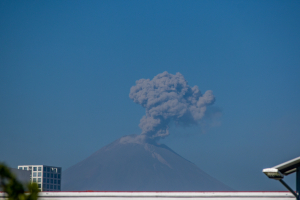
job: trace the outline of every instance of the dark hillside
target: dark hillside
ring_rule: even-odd
[[[65,191],[83,191],[87,190],[104,191],[227,191],[231,190],[230,188],[207,174],[200,169],[194,164],[183,158],[164,145],[157,145],[144,142],[126,142],[126,137],[135,137],[133,136],[126,136],[102,148],[86,159],[71,167],[63,172],[63,182],[62,189]]]

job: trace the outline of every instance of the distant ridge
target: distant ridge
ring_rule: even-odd
[[[205,173],[194,164],[180,156],[165,145],[153,144],[146,142],[135,140],[136,136],[132,135],[123,137],[102,148],[84,160],[64,171],[62,181],[62,191],[84,191],[88,190],[101,191],[232,191],[232,189]]]

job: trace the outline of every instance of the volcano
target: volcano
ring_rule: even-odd
[[[123,137],[102,148],[84,160],[64,171],[62,181],[62,189],[65,191],[84,191],[88,190],[101,191],[232,191],[232,189],[204,172],[191,162],[185,159],[163,144],[159,144],[137,140],[135,135]]]

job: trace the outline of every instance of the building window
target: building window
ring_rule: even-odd
[[[57,178],[57,174],[54,174],[54,178]]]
[[[47,167],[44,167],[43,170],[45,173],[47,169]]]
[[[60,186],[58,186],[58,190],[60,190]]]
[[[36,182],[36,178],[33,178],[33,182]]]
[[[47,189],[49,189],[49,185],[47,185]]]
[[[23,170],[22,166],[21,168],[20,166],[19,169]]]
[[[43,184],[43,188],[46,189],[46,184]]]
[[[49,183],[49,179],[47,179],[47,183]]]
[[[38,184],[38,188],[41,188],[41,184]]]
[[[37,167],[33,167],[33,171],[37,171]]]
[[[58,184],[60,184],[60,180],[58,180]]]
[[[50,172],[50,168],[48,166],[47,168],[47,172]]]
[[[53,185],[50,185],[50,189],[53,189]]]
[[[50,174],[48,172],[47,175],[48,179],[50,176]]]
[[[58,176],[59,180],[61,176],[59,173]]]
[[[51,172],[51,178],[53,178],[53,174]]]
[[[46,178],[43,178],[43,182],[46,183]]]
[[[61,173],[61,168],[58,168],[58,173]]]
[[[42,167],[38,167],[38,171],[42,171]]]
[[[46,177],[46,173],[44,173],[43,176]]]
[[[37,173],[35,172],[33,172],[33,177],[37,177]]]
[[[41,177],[41,172],[38,172],[38,177]]]
[[[24,170],[27,170],[27,167],[24,167]]]
[[[53,184],[53,179],[51,179],[50,182],[51,183]]]
[[[54,185],[54,189],[56,190],[56,185]]]
[[[38,178],[38,182],[41,182],[41,178]]]
[[[54,184],[58,183],[57,182],[57,180],[54,180]]]

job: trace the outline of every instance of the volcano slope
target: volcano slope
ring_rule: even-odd
[[[125,136],[102,148],[84,160],[67,169],[63,172],[62,185],[63,191],[83,191],[87,190],[102,191],[232,191],[232,189],[205,173],[194,164],[180,156],[165,145],[161,144],[153,144],[146,142],[134,141],[134,136]]]

